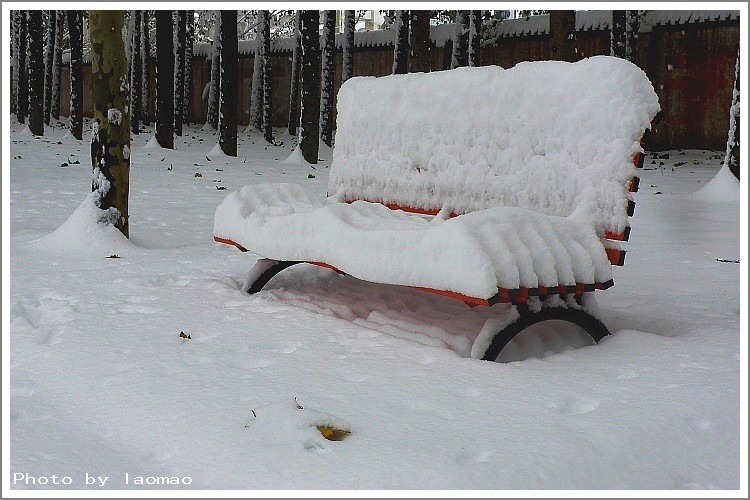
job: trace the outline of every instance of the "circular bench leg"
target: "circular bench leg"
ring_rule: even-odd
[[[249,273],[241,290],[250,294],[254,294],[258,292],[276,275],[287,268],[302,262],[299,261],[275,261],[268,259],[260,259]]]
[[[550,307],[543,307],[538,311],[531,311],[526,304],[516,306],[520,317],[496,334],[482,359],[491,361],[495,361],[501,352],[514,337],[526,329],[538,323],[553,320],[565,321],[579,326],[597,343],[610,333],[606,326],[599,320],[582,309],[556,306]]]

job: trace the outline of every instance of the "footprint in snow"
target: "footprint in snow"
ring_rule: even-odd
[[[600,406],[600,402],[594,399],[580,396],[570,396],[560,403],[553,404],[553,407],[557,409],[561,414],[570,416],[581,415],[594,411]]]
[[[488,462],[492,455],[492,451],[484,450],[470,449],[460,451],[457,457],[457,461],[462,464],[471,465],[479,463]]]

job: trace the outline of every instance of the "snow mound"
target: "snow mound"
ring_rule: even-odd
[[[58,140],[64,144],[73,144],[80,145],[82,141],[79,140],[75,138],[75,137],[70,130],[67,130],[64,135]]]
[[[251,433],[253,440],[264,446],[276,448],[281,446],[291,450],[302,448],[309,451],[320,452],[326,452],[333,443],[324,437],[317,427],[334,428],[342,431],[351,432],[351,426],[346,422],[332,415],[301,406],[293,398],[252,410],[249,423],[245,426]]]
[[[143,147],[143,149],[163,149],[161,145],[160,145],[156,136],[156,132],[154,130],[154,132],[149,140]]]
[[[310,164],[304,158],[302,154],[301,149],[298,144],[292,152],[289,157],[282,161],[281,163],[285,165],[289,165],[296,166],[296,165],[309,166]]]
[[[723,166],[710,182],[692,195],[693,198],[703,201],[731,203],[739,203],[740,199],[740,182],[729,169],[728,167]]]
[[[20,140],[31,139],[38,137],[32,133],[27,124],[16,136],[15,138]]]
[[[337,129],[328,190],[349,201],[359,199],[434,210],[447,207],[458,214],[498,206],[516,206],[549,215],[569,216],[582,201],[593,200],[593,215],[598,231],[622,232],[627,224],[627,183],[636,173],[632,156],[641,151],[640,138],[660,108],[657,96],[645,72],[626,60],[599,55],[573,63],[554,61],[523,62],[507,70],[494,66],[457,69],[430,73],[351,78],[340,87],[337,104]]]
[[[227,156],[221,148],[221,147],[218,141],[215,146],[206,154],[206,156],[211,157],[218,158],[227,157]]]
[[[33,242],[39,247],[55,253],[78,257],[82,255],[101,256],[107,256],[135,248],[133,244],[116,228],[110,224],[101,222],[105,216],[103,211],[94,202],[95,193],[90,193],[64,223],[53,232]]]
[[[357,278],[372,282],[432,288],[487,299],[497,294],[499,288],[509,288],[603,283],[611,279],[611,267],[601,240],[590,225],[572,217],[547,216],[514,207],[494,207],[443,221],[388,208],[378,203],[363,202],[339,203],[316,196],[296,184],[262,184],[248,186],[229,195],[215,211],[214,236],[233,241],[262,257],[279,260],[325,262]]]

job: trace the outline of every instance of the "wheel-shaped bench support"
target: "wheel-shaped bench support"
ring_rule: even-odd
[[[565,321],[580,327],[597,343],[610,333],[606,326],[596,318],[581,308],[557,306],[542,306],[538,311],[532,311],[526,303],[514,306],[518,310],[519,317],[495,335],[484,355],[483,360],[495,361],[500,353],[513,338],[526,329],[538,323],[553,320]],[[267,259],[261,259],[249,273],[241,289],[249,294],[254,294],[262,290],[267,283],[275,276],[287,268],[297,264],[306,263],[302,261],[278,261]]]
[[[610,333],[606,326],[599,320],[584,310],[578,308],[557,306],[547,307],[543,306],[539,311],[533,311],[525,304],[515,306],[520,316],[496,334],[482,359],[491,361],[495,361],[500,353],[515,336],[535,324],[552,320],[564,321],[579,326],[597,343]]]

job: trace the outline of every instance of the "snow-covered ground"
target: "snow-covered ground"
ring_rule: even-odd
[[[596,296],[612,335],[597,346],[588,346],[578,333],[552,327],[523,336],[502,354],[512,363],[490,363],[466,358],[467,348],[498,307],[472,309],[460,302],[409,289],[364,283],[314,266],[291,268],[255,297],[238,291],[255,258],[212,240],[214,210],[227,194],[249,183],[285,181],[325,194],[330,150],[316,169],[286,160],[295,142],[278,129],[283,146],[266,146],[260,135],[241,134],[238,159],[208,155],[216,139],[194,126],[170,151],[145,146],[151,134],[136,136],[132,152],[129,243],[112,233],[85,227],[85,212],[68,221],[90,189],[91,173],[87,139],[81,144],[52,127],[44,140],[31,138],[15,123],[11,131],[11,312],[11,472],[39,476],[71,476],[71,488],[91,488],[84,476],[109,476],[104,488],[138,487],[135,476],[189,476],[192,488],[468,488],[472,489],[623,488],[739,488],[740,476],[740,286],[739,189],[728,181],[694,196],[719,170],[722,152],[676,151],[649,156],[642,172],[626,266],[614,270],[615,287]],[[322,420],[350,428],[352,434],[342,441],[326,441],[310,426]],[[24,480],[11,487],[34,488]]]

